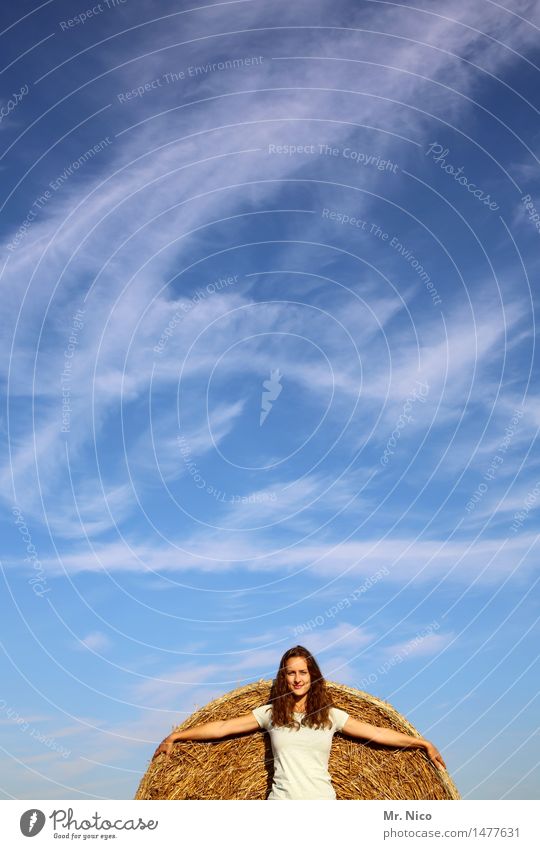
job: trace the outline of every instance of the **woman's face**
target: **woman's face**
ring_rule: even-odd
[[[311,687],[311,679],[308,668],[306,659],[301,657],[293,657],[286,662],[285,669],[286,678],[289,690],[296,695],[301,696],[305,695]]]

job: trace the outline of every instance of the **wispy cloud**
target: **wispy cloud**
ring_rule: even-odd
[[[236,96],[250,122],[223,132],[221,148],[213,148],[211,133],[178,143],[158,142],[175,134],[178,108],[161,115],[159,132],[151,121],[122,136],[103,160],[104,174],[69,183],[32,227],[32,241],[11,255],[5,274],[7,284],[22,297],[30,280],[17,330],[15,357],[10,360],[10,387],[30,396],[29,367],[44,314],[48,309],[57,343],[40,352],[38,367],[39,391],[57,400],[38,417],[32,448],[23,447],[28,435],[23,433],[2,476],[6,484],[12,472],[17,489],[35,490],[34,463],[42,470],[40,486],[54,485],[55,469],[63,464],[63,441],[59,426],[58,383],[71,312],[82,303],[77,281],[84,277],[93,281],[90,295],[84,295],[87,317],[74,366],[73,397],[76,423],[70,438],[71,449],[82,448],[102,426],[120,396],[129,401],[144,392],[150,378],[149,343],[154,343],[172,306],[164,289],[173,263],[180,271],[192,237],[185,236],[208,221],[226,217],[236,210],[243,193],[222,191],[223,184],[239,185],[260,176],[257,154],[232,151],[267,149],[269,120],[275,119],[279,139],[293,127],[308,126],[315,105],[319,114],[331,105],[331,114],[340,116],[340,98],[333,92],[345,78],[350,88],[351,65],[335,61],[295,63],[296,82],[303,92],[286,91],[290,63],[271,59],[269,55],[287,55],[297,36],[281,31],[272,45],[272,30],[265,33],[266,61],[250,70],[255,93]],[[467,24],[463,27],[427,10],[412,16],[395,10],[402,39],[393,41],[393,64],[410,72],[386,77],[378,66],[362,65],[362,80],[379,88],[379,97],[358,99],[357,123],[388,123],[388,108],[382,92],[391,89],[395,101],[411,99],[426,87],[418,72],[428,79],[458,78],[461,92],[474,87],[474,69],[455,59],[451,68],[447,57],[458,47],[462,55],[473,54],[489,72],[516,57],[476,31],[479,12],[462,3],[453,5],[453,15]],[[219,94],[225,78],[217,74],[192,80],[190,91],[215,98],[205,102],[205,127],[231,125],[231,98]],[[267,204],[277,198],[285,181],[305,171],[305,161],[296,157],[265,157],[264,199]],[[310,55],[344,56],[365,36],[358,32],[331,29],[311,32]],[[513,40],[513,50],[524,49],[532,35],[524,21],[505,13],[504,36]],[[137,101],[139,109],[157,112],[167,104],[177,107],[177,87],[162,87],[157,96]],[[432,378],[438,379],[449,352],[444,341],[425,350]],[[324,127],[325,143],[345,143],[353,132],[349,124],[328,121]],[[408,110],[406,121],[398,110],[392,119],[398,130],[406,124],[409,136],[422,129],[426,120],[422,112]],[[169,53],[148,55],[144,65],[156,78],[171,68]],[[475,340],[477,358],[490,349],[499,335],[486,324]],[[262,20],[258,4],[236,5],[233,11],[248,26]],[[131,88],[141,71],[131,63],[116,75],[118,91]],[[482,28],[497,31],[503,24],[492,8],[482,13]],[[451,363],[455,375],[471,352],[453,345]],[[169,22],[187,27],[183,35],[197,37],[198,24],[188,15]],[[217,28],[229,20],[230,8],[213,7],[211,17]],[[395,386],[402,392],[411,375],[407,366],[396,375]],[[208,310],[217,308],[218,300],[211,297],[201,310],[201,319],[208,321]],[[198,41],[196,49],[225,50],[226,46],[210,40],[207,45]],[[445,51],[418,48],[419,42],[445,44]],[[324,18],[326,6],[323,2],[310,9],[315,18]],[[382,386],[377,377],[363,388],[366,396]],[[261,90],[273,89],[270,110]],[[378,175],[365,169],[362,176],[371,184]],[[388,141],[381,135],[376,145],[382,154]],[[378,20],[380,9],[367,10],[368,19]],[[315,242],[323,227],[315,234],[311,216],[308,226]],[[422,39],[406,40],[407,33],[417,35],[420,27]],[[244,49],[249,53],[250,38],[243,36]],[[469,104],[458,99],[460,110],[469,110]],[[187,129],[199,131],[197,117]],[[287,10],[286,17],[294,20],[297,10]],[[196,323],[190,315],[189,327],[195,333]],[[198,197],[196,203],[183,203],[188,197]],[[255,47],[258,36],[253,32],[250,40]],[[201,137],[207,147],[201,157]],[[14,298],[12,319],[19,305]],[[178,199],[177,179],[183,187]],[[129,344],[129,361],[123,358]],[[205,158],[204,165],[191,164]],[[93,384],[93,397],[86,391]],[[158,378],[167,379],[166,369]],[[365,25],[365,14],[357,22]]]
[[[108,636],[102,632],[97,631],[88,634],[79,641],[76,645],[77,648],[82,649],[89,649],[98,652],[106,651],[111,646],[111,642]]]
[[[388,581],[401,583],[405,581],[426,582],[445,580],[449,582],[491,584],[519,570],[519,576],[534,568],[535,534],[523,534],[510,539],[484,538],[474,541],[423,540],[411,538],[358,541],[297,545],[266,552],[248,538],[223,539],[219,533],[202,532],[176,549],[116,543],[94,546],[93,551],[72,552],[64,561],[43,558],[42,565],[48,575],[75,574],[82,572],[180,573],[191,570],[199,572],[214,571],[218,574],[234,568],[266,575],[279,571],[291,574],[309,570],[309,576],[350,576],[356,583],[359,577],[369,577],[379,568],[386,567],[389,571]]]

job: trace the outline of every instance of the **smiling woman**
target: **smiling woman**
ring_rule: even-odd
[[[262,728],[269,733],[274,764],[274,771],[271,789],[267,799],[337,799],[328,768],[333,736],[337,732],[350,737],[385,746],[423,749],[437,769],[444,770],[444,761],[435,747],[426,740],[388,728],[381,727],[356,720],[345,711],[333,706],[325,680],[315,659],[304,646],[295,646],[287,651],[281,659],[268,703],[235,718],[209,722],[172,733],[159,745],[154,754],[154,760],[161,754],[170,755],[175,744],[182,741],[204,741],[217,740],[235,734],[245,734]]]

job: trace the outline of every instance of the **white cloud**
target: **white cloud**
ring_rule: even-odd
[[[267,58],[249,80],[256,89],[274,88],[271,101],[259,93],[205,102],[205,127],[231,124],[231,107],[237,100],[249,122],[221,133],[219,147],[210,134],[167,147],[158,144],[176,133],[178,113],[173,111],[161,117],[159,131],[151,121],[113,145],[106,159],[110,175],[96,192],[99,179],[72,180],[33,226],[32,239],[10,257],[5,281],[18,292],[33,277],[19,327],[15,357],[10,366],[16,391],[28,391],[27,367],[48,302],[57,284],[62,284],[52,304],[59,337],[59,348],[41,356],[40,389],[55,394],[63,341],[73,307],[81,304],[74,290],[82,275],[96,281],[87,306],[89,323],[81,338],[77,369],[78,435],[71,438],[83,445],[91,436],[92,409],[81,400],[92,383],[98,391],[93,414],[98,424],[121,390],[135,398],[149,379],[147,345],[154,331],[147,324],[132,338],[136,322],[155,297],[154,315],[167,305],[161,290],[174,254],[165,247],[206,220],[228,214],[236,208],[228,193],[219,191],[224,183],[238,184],[261,174],[254,154],[222,156],[228,149],[265,148],[268,140],[268,117],[286,115],[279,138],[304,129],[301,122],[312,118],[313,106],[335,118],[349,117],[349,97],[334,94],[331,88],[352,87],[350,63],[314,61],[295,62],[295,84],[307,86],[300,92],[277,91],[289,80],[290,64]],[[481,58],[481,65],[492,71],[514,57],[474,29],[499,32],[518,50],[525,48],[533,36],[526,23],[492,8],[475,9],[464,3],[454,3],[451,12],[469,26],[457,26],[440,14],[397,9],[383,19],[400,33],[401,39],[392,39],[392,64],[429,78],[448,79],[465,91],[475,86],[475,75],[470,66],[448,57],[452,50]],[[381,98],[357,98],[357,123],[389,124],[389,111],[383,92],[391,92],[395,100],[415,101],[420,90],[426,107],[440,104],[439,93],[407,73],[384,75],[378,67],[361,66],[363,85],[379,91]],[[367,35],[354,31],[312,31],[309,53],[335,57],[354,56],[358,39],[369,41]],[[38,464],[51,473],[61,453],[61,435],[50,441],[59,417],[57,410],[39,426],[35,445]],[[117,78],[119,89],[132,87],[134,76],[146,68],[155,76],[170,69],[171,55],[157,53],[126,67]],[[299,174],[306,164],[299,158],[278,156],[265,160],[265,179],[283,180]],[[422,113],[395,110],[391,120],[399,130],[405,125],[410,136],[426,123]],[[203,97],[231,84],[233,78],[222,75],[206,76],[193,83]],[[324,139],[335,145],[346,141],[353,131],[350,125],[329,122],[324,125]],[[234,8],[234,17],[255,25],[263,13],[256,3]],[[32,480],[27,460],[21,452],[13,457],[14,478],[24,484]],[[295,43],[296,34],[283,32],[269,52],[284,56]],[[181,28],[185,38],[198,34],[199,24],[182,15],[168,23]],[[206,45],[198,42],[198,50],[231,50],[229,43],[210,38]],[[382,10],[373,8],[355,17],[360,27],[368,20],[378,21]],[[207,146],[203,153],[220,157],[202,166],[185,167],[201,157],[201,138]],[[229,23],[231,9],[212,8],[211,21]],[[263,198],[269,204],[283,184],[265,182]],[[110,322],[100,346],[98,372],[91,378],[104,318]],[[177,103],[177,88],[161,89],[162,103]],[[145,114],[161,105],[155,97],[136,104]],[[133,222],[144,229],[123,251],[121,245],[134,231]],[[123,354],[129,342],[135,342],[131,364],[123,365]],[[195,204],[173,207],[175,202],[192,195],[201,197]],[[244,33],[244,46],[257,45],[257,33]],[[325,18],[325,4],[316,4],[309,14]],[[445,45],[445,52],[419,46],[421,42]],[[283,9],[286,18],[295,19],[301,10]],[[434,370],[445,351],[433,350]],[[388,142],[380,135],[376,145],[382,153]],[[368,185],[377,174],[363,170]],[[52,248],[43,254],[43,247],[53,238]],[[182,251],[186,242],[179,241],[174,252]],[[198,131],[196,119],[186,128]],[[444,105],[458,110],[451,98]],[[129,280],[128,298],[121,291]],[[458,101],[460,110],[470,108],[462,101]],[[181,199],[176,178],[181,179]],[[167,208],[169,215],[156,218]],[[266,32],[267,45],[273,34]],[[355,19],[345,21],[354,28]]]
[[[425,657],[438,654],[443,649],[452,642],[454,638],[452,633],[439,634],[430,632],[425,634],[421,633],[412,637],[408,640],[385,647],[384,656],[405,658],[410,657]]]
[[[102,632],[97,631],[90,633],[75,644],[75,647],[80,649],[85,648],[100,653],[107,650],[111,646],[111,642],[108,636]]]
[[[374,636],[365,629],[351,623],[343,622],[332,627],[321,627],[299,636],[299,642],[315,655],[321,653],[350,650],[351,652],[356,649],[370,644]]]
[[[154,545],[126,545],[119,542],[94,546],[92,552],[83,550],[72,552],[61,560],[42,558],[41,562],[47,576],[54,577],[66,572],[73,575],[82,572],[124,571],[145,574],[152,572],[156,574],[179,573],[189,570],[200,572],[221,572],[241,568],[248,574],[256,572],[264,579],[276,572],[291,575],[308,569],[310,576],[350,576],[357,586],[359,578],[368,578],[384,566],[390,572],[385,581],[401,583],[410,581],[425,583],[444,580],[454,584],[493,584],[512,574],[523,575],[535,567],[535,547],[537,536],[525,533],[510,539],[484,538],[474,541],[423,540],[411,538],[395,538],[316,544],[299,544],[285,548],[262,547],[247,536],[236,535],[234,539],[205,529],[175,549],[170,546],[158,548]]]

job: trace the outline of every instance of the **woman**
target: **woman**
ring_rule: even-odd
[[[338,730],[348,736],[394,747],[422,748],[437,768],[444,769],[445,764],[438,750],[428,741],[389,729],[371,725],[352,718],[345,711],[331,706],[324,679],[317,663],[308,650],[301,646],[296,646],[283,654],[270,697],[271,702],[237,718],[210,722],[171,734],[156,748],[153,758],[162,753],[169,755],[175,742],[186,740],[215,740],[234,734],[252,732],[261,728],[269,731],[274,761],[274,779],[268,799],[335,799],[336,795],[330,779],[328,764],[333,734]]]

